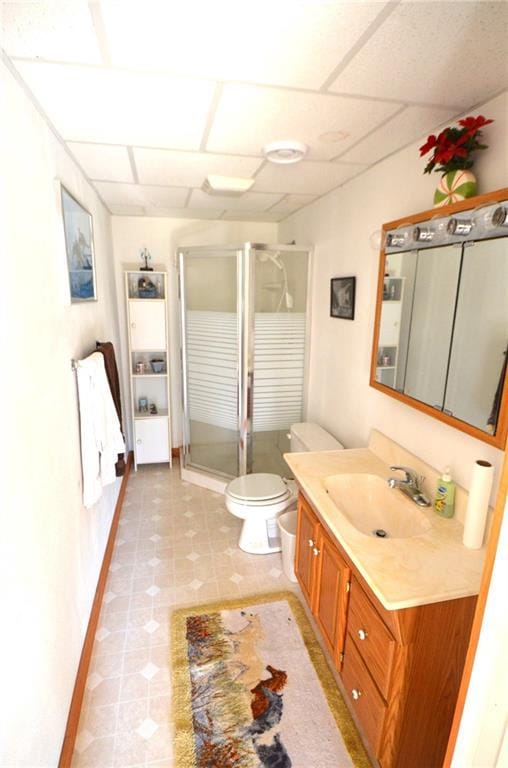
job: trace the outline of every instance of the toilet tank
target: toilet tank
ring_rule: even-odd
[[[317,424],[308,422],[292,424],[290,431],[291,438],[290,445],[291,452],[323,451],[330,450],[339,450],[345,447],[329,433]]]

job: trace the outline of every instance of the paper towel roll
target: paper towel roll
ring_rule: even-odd
[[[469,548],[476,549],[481,548],[483,541],[487,516],[489,505],[489,501],[493,478],[493,467],[489,462],[481,460],[477,460],[474,465],[471,480],[467,505],[465,514],[463,540],[464,545]]]

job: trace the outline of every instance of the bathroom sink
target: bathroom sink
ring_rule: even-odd
[[[324,478],[323,485],[338,511],[362,534],[384,538],[407,538],[420,535],[430,529],[431,524],[424,513],[398,490],[389,487],[386,480],[376,475],[368,474],[353,473],[335,475]]]

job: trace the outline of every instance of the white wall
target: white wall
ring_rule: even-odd
[[[369,387],[370,363],[378,271],[378,254],[370,244],[371,235],[384,223],[432,207],[433,191],[439,180],[438,174],[423,176],[424,160],[419,157],[418,142],[386,159],[344,186],[324,197],[281,223],[278,240],[311,242],[315,245],[312,293],[313,318],[311,344],[308,418],[328,427],[348,448],[365,445],[371,428],[377,428],[436,468],[450,467],[457,482],[468,488],[473,463],[478,457],[493,461],[499,473],[501,452]],[[508,100],[506,92],[475,111],[495,120],[483,133],[489,149],[478,154],[474,169],[479,181],[479,194],[505,186],[508,178],[507,136],[508,132]],[[329,318],[330,277],[357,275],[356,313],[354,322]]]
[[[508,661],[506,650],[508,642],[508,615],[506,611],[506,586],[508,582],[508,507],[507,503],[501,529],[479,641],[467,696],[452,762],[452,768],[505,768],[508,764],[508,725],[507,721]]]
[[[171,388],[173,445],[181,445],[182,424],[181,419],[181,384],[178,293],[175,255],[178,247],[205,245],[239,245],[245,242],[277,243],[277,225],[270,223],[262,223],[231,221],[213,221],[148,217],[127,217],[113,216],[112,227],[117,289],[119,300],[118,312],[121,334],[121,346],[124,365],[122,372],[124,390],[128,399],[128,371],[126,325],[126,313],[123,284],[123,271],[128,268],[138,268],[142,265],[139,256],[145,246],[152,256],[151,266],[160,265],[168,271],[169,299],[170,378]]]
[[[2,628],[0,638],[0,766],[56,766],[60,752],[79,659],[118,492],[119,481],[109,487],[98,504],[88,511],[82,507],[78,411],[75,373],[71,370],[70,359],[82,357],[94,348],[96,339],[118,341],[118,333],[109,214],[14,79],[4,62],[0,59],[0,101],[3,110],[0,125],[0,197],[2,273],[0,293],[2,373],[0,387],[2,391],[2,484],[0,510],[0,576]],[[60,179],[93,215],[98,302],[70,305],[61,217],[54,179]]]

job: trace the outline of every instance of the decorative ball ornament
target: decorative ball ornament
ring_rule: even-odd
[[[438,186],[435,191],[434,198],[434,207],[439,207],[446,206],[452,203],[459,202],[476,195],[477,185],[476,178],[472,172],[468,170],[454,170],[443,175]]]

